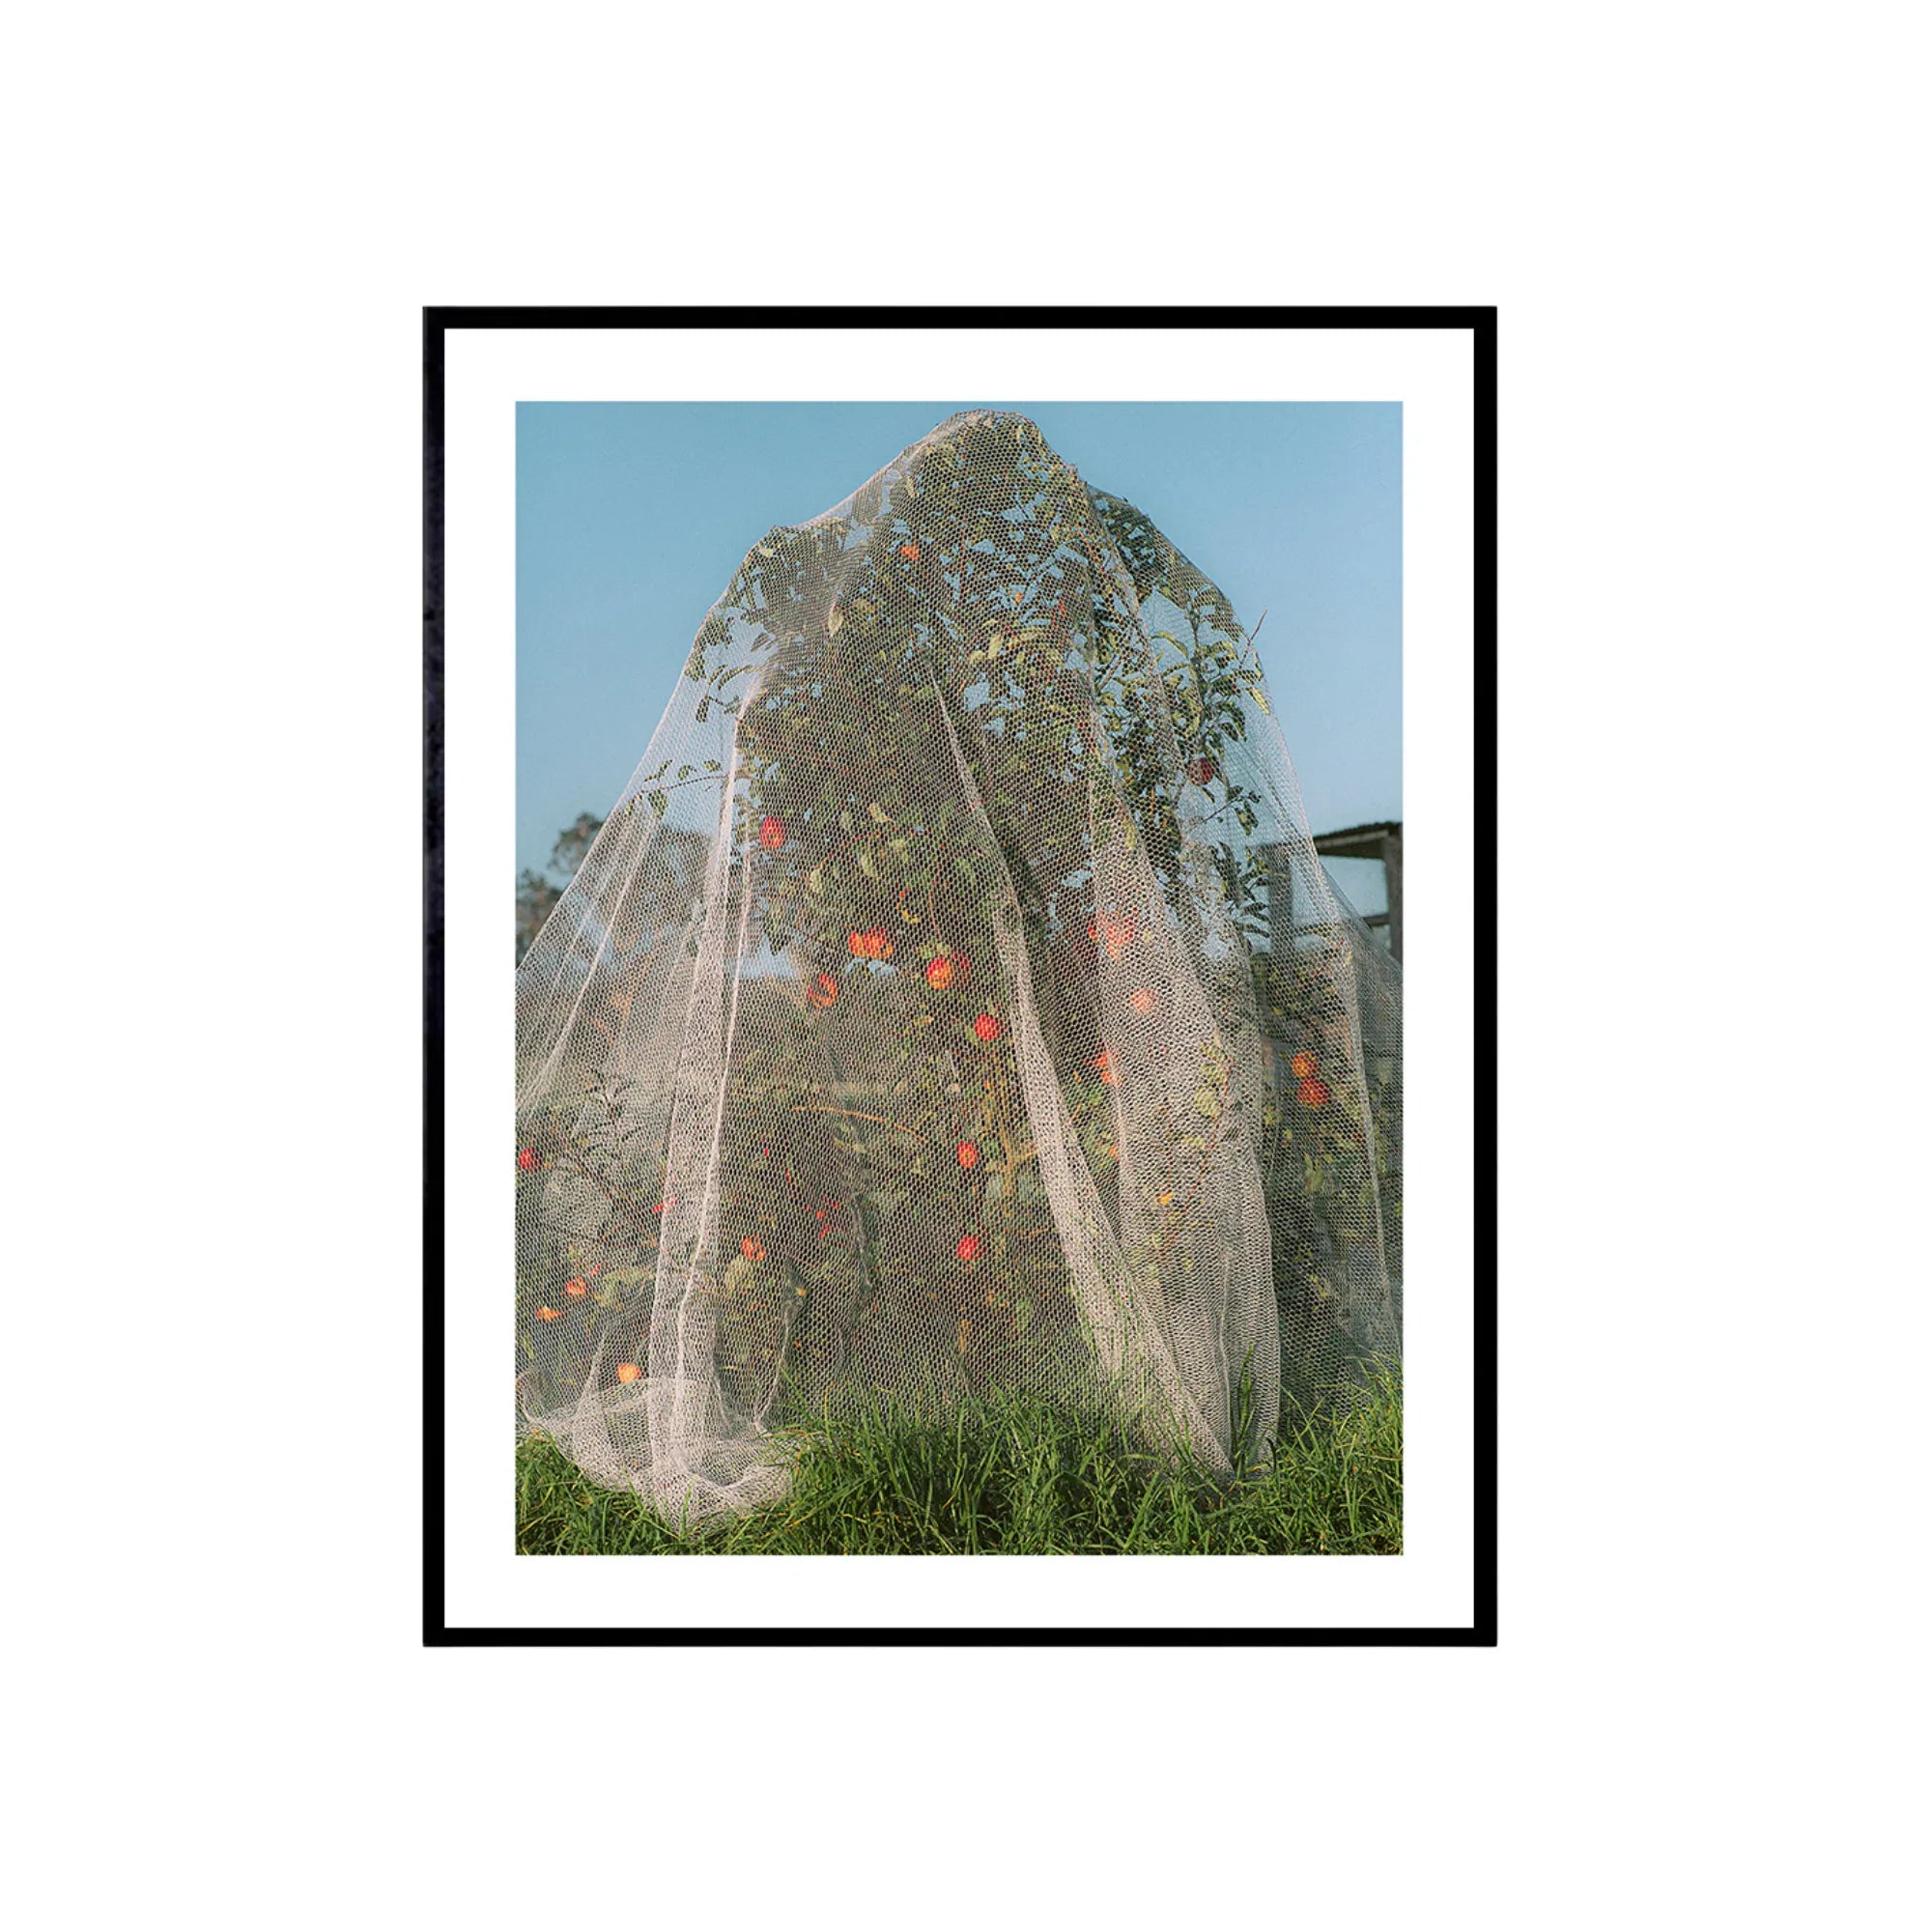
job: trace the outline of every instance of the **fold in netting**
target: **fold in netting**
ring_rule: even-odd
[[[1222,593],[1131,504],[1086,486],[1025,417],[975,411],[951,418],[810,524],[769,530],[706,616],[651,745],[517,973],[517,1350],[520,1409],[598,1483],[639,1491],[668,1520],[696,1526],[781,1498],[815,1417],[872,1403],[935,1413],[999,1391],[1094,1408],[1221,1476],[1253,1463],[1281,1422],[1353,1397],[1367,1364],[1400,1356],[1401,969],[1335,893],[1316,858],[1276,711],[1248,638]]]

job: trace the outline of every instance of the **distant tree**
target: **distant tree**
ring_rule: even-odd
[[[526,868],[518,873],[516,898],[516,960],[521,962],[582,863],[604,820],[585,811],[557,837],[544,872]]]

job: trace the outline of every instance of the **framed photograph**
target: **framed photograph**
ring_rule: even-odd
[[[1494,1010],[1495,311],[1488,309],[600,310],[425,310],[425,1641],[430,1644],[1493,1644],[1496,1639]]]

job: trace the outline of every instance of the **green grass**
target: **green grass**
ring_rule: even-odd
[[[658,1520],[636,1494],[595,1488],[547,1440],[526,1437],[518,1451],[518,1550],[529,1554],[827,1553],[1395,1553],[1401,1550],[1402,1400],[1395,1377],[1377,1377],[1362,1406],[1307,1424],[1279,1444],[1271,1461],[1240,1481],[1219,1483],[1134,1442],[1117,1428],[1030,1401],[987,1401],[940,1422],[895,1411],[833,1420],[800,1447],[796,1481],[783,1503],[732,1521],[706,1537],[686,1539]]]

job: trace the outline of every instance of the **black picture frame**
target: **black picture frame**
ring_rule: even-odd
[[[818,1646],[984,1645],[1489,1647],[1497,1643],[1496,1136],[1496,697],[1497,311],[1492,307],[970,308],[429,307],[423,310],[424,827],[423,1058],[423,1642],[427,1647],[801,1644]],[[1420,1628],[634,1628],[451,1626],[446,1618],[444,1564],[444,1009],[443,1006],[444,652],[443,559],[445,338],[458,329],[652,329],[878,328],[1465,330],[1470,334],[1473,365],[1475,927],[1472,1112],[1474,1164],[1473,1613],[1469,1624]]]

